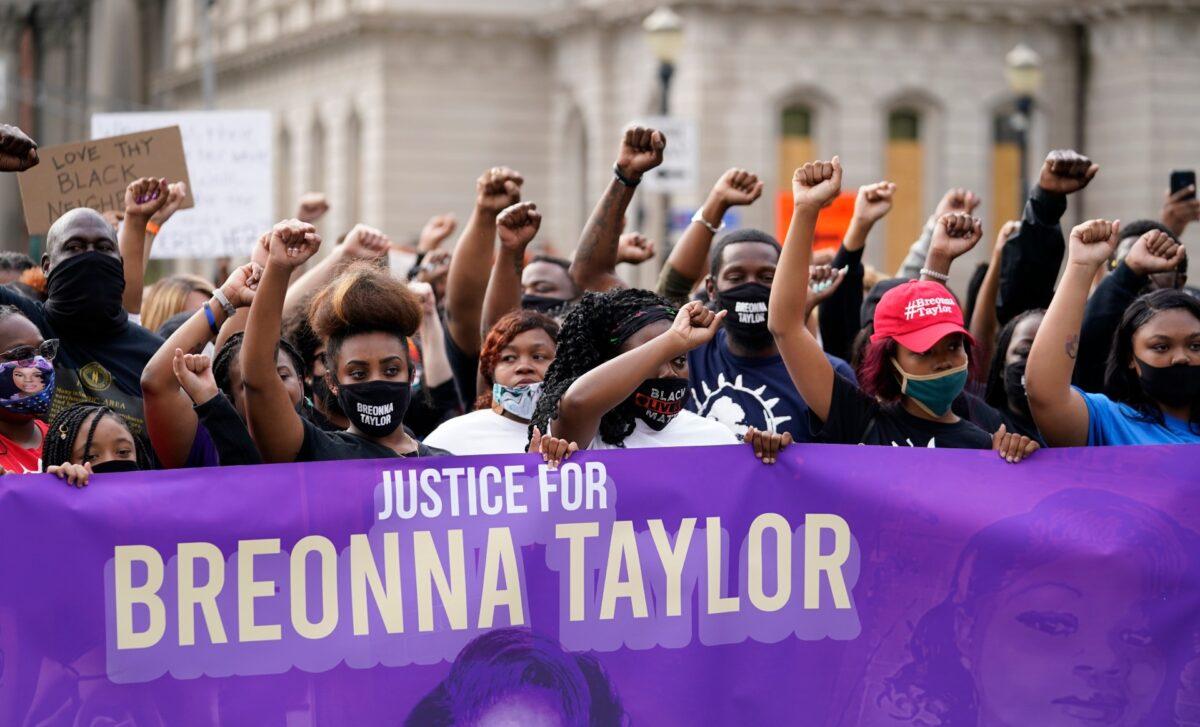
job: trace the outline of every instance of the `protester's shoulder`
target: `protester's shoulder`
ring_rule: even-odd
[[[488,425],[496,414],[487,409],[473,411],[447,420],[436,427],[423,441],[427,444],[433,446],[448,446],[454,438],[466,435]]]
[[[678,414],[672,424],[678,427],[681,434],[685,434],[698,446],[709,445],[738,444],[737,438],[728,427],[716,421],[701,416],[685,409]]]
[[[857,383],[856,373],[851,365],[843,359],[834,355],[826,353],[826,357],[836,372],[843,378],[852,383]]]
[[[301,418],[304,431],[304,435],[300,450],[297,456],[297,461],[323,461],[334,460],[380,458],[398,456],[390,449],[346,432],[323,430],[314,423],[305,418]]]
[[[139,324],[130,321],[126,329],[125,336],[130,340],[155,352],[165,342],[163,338]]]
[[[15,307],[40,327],[45,323],[44,303],[30,298],[21,292],[11,284],[0,285],[0,305],[10,305]]]
[[[1119,419],[1136,420],[1141,418],[1137,411],[1128,405],[1114,400],[1101,393],[1086,392],[1077,387],[1072,387],[1083,399],[1092,420],[1108,420]]]
[[[419,442],[415,457],[426,457],[449,456],[453,456],[453,453],[447,450],[425,444],[426,443]]]

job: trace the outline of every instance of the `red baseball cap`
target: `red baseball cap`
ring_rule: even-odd
[[[927,351],[943,338],[958,332],[974,343],[969,331],[964,327],[962,311],[951,292],[938,282],[913,280],[891,289],[880,300],[874,312],[874,333],[871,338],[872,343],[891,337],[905,347],[919,353]]]

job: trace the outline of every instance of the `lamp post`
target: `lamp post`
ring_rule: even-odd
[[[1006,77],[1010,90],[1014,96],[1015,112],[1010,121],[1017,134],[1020,170],[1019,181],[1020,204],[1024,205],[1029,190],[1028,177],[1029,132],[1035,95],[1040,89],[1042,81],[1041,55],[1023,43],[1019,43],[1006,56]]]
[[[683,27],[681,18],[669,6],[660,6],[643,20],[643,30],[648,44],[658,63],[659,95],[659,114],[665,118],[670,113],[669,99],[670,85],[683,44]],[[671,226],[670,213],[670,194],[666,191],[662,195],[662,244],[660,248],[664,260],[669,251]]]

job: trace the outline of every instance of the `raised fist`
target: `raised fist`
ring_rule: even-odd
[[[493,167],[480,176],[476,185],[477,194],[476,205],[483,210],[497,214],[506,208],[520,201],[521,187],[524,181],[522,175],[515,171],[506,167]]]
[[[451,212],[431,217],[424,226],[420,234],[418,244],[418,252],[426,253],[435,249],[447,238],[453,233],[457,226],[457,220]]]
[[[309,192],[302,195],[299,200],[296,218],[301,222],[310,224],[314,223],[327,213],[330,208],[325,195],[319,192]]]
[[[944,194],[935,209],[934,215],[935,219],[939,218],[948,213],[958,213],[973,214],[974,210],[980,205],[981,199],[971,191],[964,188],[952,188]]]
[[[1124,259],[1125,264],[1140,277],[1158,273],[1171,272],[1177,269],[1180,263],[1186,256],[1186,251],[1183,245],[1162,230],[1150,230],[1137,239]]]
[[[180,386],[196,405],[202,404],[209,401],[218,394],[218,388],[212,371],[210,358],[202,354],[186,354],[179,348],[175,348],[172,364],[173,371]]]
[[[1196,185],[1191,185],[1172,194],[1168,191],[1167,197],[1162,208],[1160,219],[1163,224],[1174,233],[1176,237],[1180,237],[1189,223],[1200,220],[1200,199],[1196,195]]]
[[[631,126],[625,130],[616,165],[624,177],[637,180],[645,173],[662,164],[666,140],[665,136],[659,130],[638,126]]]
[[[437,316],[437,305],[436,295],[432,285],[424,282],[414,281],[409,283],[409,288],[421,301],[423,315],[426,319]]]
[[[731,168],[724,173],[714,186],[710,195],[718,200],[726,207],[749,205],[756,201],[762,194],[765,184],[754,174],[743,169]]]
[[[820,208],[830,204],[840,193],[842,177],[842,169],[839,156],[834,156],[831,161],[817,161],[807,163],[795,171],[792,184],[794,203],[797,207],[802,206]]]
[[[869,223],[874,223],[885,216],[891,210],[896,184],[889,182],[884,181],[860,187],[855,202],[853,215],[856,218]]]
[[[236,268],[220,288],[232,305],[239,308],[250,306],[262,275],[262,266],[255,262],[250,262]]]
[[[542,217],[535,204],[531,202],[523,202],[511,206],[502,211],[497,218],[497,228],[501,245],[507,250],[519,255],[523,255],[526,247],[533,239],[539,230]]]
[[[1093,268],[1103,265],[1112,255],[1118,244],[1118,234],[1121,222],[1096,219],[1081,224],[1072,229],[1068,245],[1068,262]]]
[[[39,164],[38,145],[18,127],[6,124],[0,124],[0,172],[21,172]]]
[[[1020,230],[1021,224],[1021,220],[1007,220],[1001,227],[998,232],[992,251],[993,260],[996,261],[1000,260],[1003,249],[1007,242],[1014,234]]]
[[[311,224],[292,219],[279,222],[272,228],[268,242],[269,248],[269,264],[276,265],[292,269],[304,264],[318,251],[322,239]]]
[[[368,261],[377,259],[386,255],[391,245],[390,239],[384,233],[377,229],[360,223],[355,225],[347,235],[343,242],[344,253],[355,259]]]
[[[982,222],[977,218],[965,213],[948,213],[938,218],[935,224],[933,236],[930,245],[930,253],[937,251],[944,254],[951,259],[955,259],[974,248],[982,236]]]
[[[623,234],[619,237],[617,253],[618,263],[626,263],[636,265],[646,262],[654,257],[656,250],[654,243],[640,233],[631,232]]]
[[[124,200],[126,217],[137,217],[148,220],[166,204],[169,198],[169,186],[165,179],[141,178],[132,182],[127,186]]]
[[[1038,184],[1045,191],[1064,195],[1073,193],[1087,186],[1099,171],[1099,166],[1092,163],[1090,159],[1072,150],[1056,150],[1049,153],[1042,167]]]
[[[168,192],[167,199],[163,206],[151,216],[151,221],[160,226],[166,223],[175,212],[179,210],[187,196],[187,184],[181,181],[168,184]]]
[[[668,333],[676,337],[677,355],[681,355],[710,341],[714,336],[727,311],[725,310],[715,313],[699,301],[691,301],[679,310]]]

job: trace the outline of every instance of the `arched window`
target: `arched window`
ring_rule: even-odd
[[[307,191],[327,192],[326,187],[327,183],[326,170],[326,136],[325,129],[319,118],[314,118],[310,134],[310,161],[308,187]]]
[[[994,240],[1000,228],[1007,220],[1020,219],[1022,212],[1020,154],[1019,131],[1012,123],[1014,109],[1010,107],[1002,109],[995,114],[992,121],[992,198],[990,208],[992,212],[992,223],[988,240]]]
[[[347,125],[345,181],[351,224],[356,224],[362,221],[363,202],[362,197],[362,124],[358,112],[352,112]]]
[[[782,112],[780,123],[781,130],[778,157],[779,161],[778,172],[778,189],[790,193],[792,177],[796,168],[816,158],[816,152],[813,136],[813,128],[814,114],[809,106],[798,104],[786,106]]]
[[[886,273],[890,274],[898,268],[909,248],[920,234],[924,222],[922,206],[924,170],[923,131],[922,112],[909,108],[899,108],[890,112],[888,117],[885,165],[885,178],[897,184],[893,207],[886,220]]]
[[[282,127],[277,137],[276,160],[276,206],[277,210],[276,219],[285,219],[293,215],[293,205],[295,201],[295,193],[292,187],[293,180],[292,161],[292,145],[290,133],[286,127]]]

